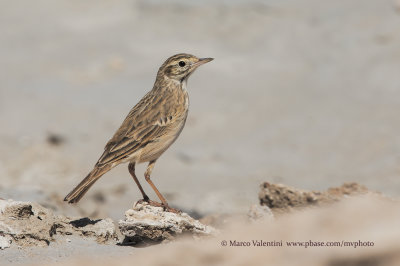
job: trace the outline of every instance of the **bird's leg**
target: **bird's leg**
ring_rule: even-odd
[[[143,197],[143,200],[147,202],[149,201],[149,198],[144,191],[140,183],[135,174],[135,163],[131,163],[133,162],[129,163],[128,168],[130,173],[137,185]]]
[[[180,211],[173,208],[169,207],[167,202],[166,200],[159,191],[151,180],[150,177],[152,171],[154,167],[156,160],[152,160],[154,161],[150,161],[144,175],[146,180],[150,185],[153,189],[161,201],[162,203],[162,207],[164,207],[164,210],[171,212],[178,213],[180,213]]]

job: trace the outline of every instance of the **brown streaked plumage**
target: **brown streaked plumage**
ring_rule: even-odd
[[[214,59],[211,58],[203,58],[201,59],[189,54],[177,54],[167,59],[159,69],[153,89],[149,92],[134,106],[125,119],[120,127],[106,145],[104,152],[90,173],[66,196],[64,200],[70,203],[78,202],[92,185],[103,175],[114,167],[121,163],[129,162],[129,171],[140,190],[145,201],[149,201],[149,197],[146,195],[135,174],[135,163],[149,162],[145,175],[146,180],[154,190],[164,206],[167,210],[176,211],[168,207],[168,203],[155,186],[149,177],[156,161],[161,155],[176,139],[184,127],[188,112],[189,102],[188,94],[186,90],[186,83],[188,78],[194,71],[199,66]]]

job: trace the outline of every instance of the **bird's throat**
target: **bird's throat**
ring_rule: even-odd
[[[181,86],[180,86],[182,90],[186,91],[187,87],[187,78],[183,79],[181,82]]]

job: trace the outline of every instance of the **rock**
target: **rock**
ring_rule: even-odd
[[[10,236],[6,235],[3,235],[1,232],[0,235],[0,249],[3,250],[6,248],[10,247],[11,245],[12,240]]]
[[[204,225],[187,214],[183,213],[178,214],[170,212],[164,211],[162,207],[156,207],[149,205],[146,203],[136,203],[133,208],[126,211],[125,214],[125,220],[119,222],[119,228],[121,232],[125,237],[122,243],[124,245],[134,245],[142,243],[146,244],[155,243],[172,240],[181,235],[190,235],[195,238],[201,236],[207,236],[215,234],[216,230],[209,226]]]
[[[13,242],[20,246],[48,246],[50,242],[55,241],[55,236],[77,235],[83,237],[93,238],[100,243],[105,243],[109,241],[117,241],[118,239],[113,221],[109,219],[90,220],[89,218],[73,219],[62,216],[55,216],[52,211],[36,203],[15,201],[11,200],[0,200],[0,248],[7,247]]]
[[[103,219],[92,220],[88,218],[74,219],[62,217],[54,225],[54,229],[56,234],[65,235],[77,235],[83,237],[87,237],[95,239],[98,243],[102,243],[102,244],[110,242],[116,242],[118,239],[116,232],[115,227],[113,220],[109,218]]]
[[[210,214],[203,217],[198,220],[203,224],[219,229],[221,229],[227,226],[228,222],[236,218],[236,215],[234,214],[218,213],[213,213],[215,214]]]
[[[49,210],[44,208],[40,205],[28,202],[23,202],[8,200],[0,200],[0,231],[6,236],[10,237],[12,241],[22,246],[28,245],[47,246],[52,240],[51,229],[54,223],[54,218],[53,213]]]
[[[265,206],[261,206],[257,204],[255,204],[250,207],[250,208],[247,215],[250,220],[250,221],[265,220],[271,220],[275,217],[274,216],[270,208],[264,205]]]
[[[271,210],[280,212],[281,211],[287,211],[293,208],[303,207],[335,202],[347,196],[350,196],[371,193],[367,188],[356,183],[345,183],[340,187],[327,189],[329,190],[325,192],[313,191],[307,191],[279,184],[271,184],[266,182],[261,185],[261,190],[259,193],[260,204],[264,206],[268,206]]]

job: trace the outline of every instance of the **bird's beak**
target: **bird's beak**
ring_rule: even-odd
[[[192,65],[195,69],[196,68],[199,66],[209,62],[215,59],[213,58],[200,58],[198,62],[197,62]]]

